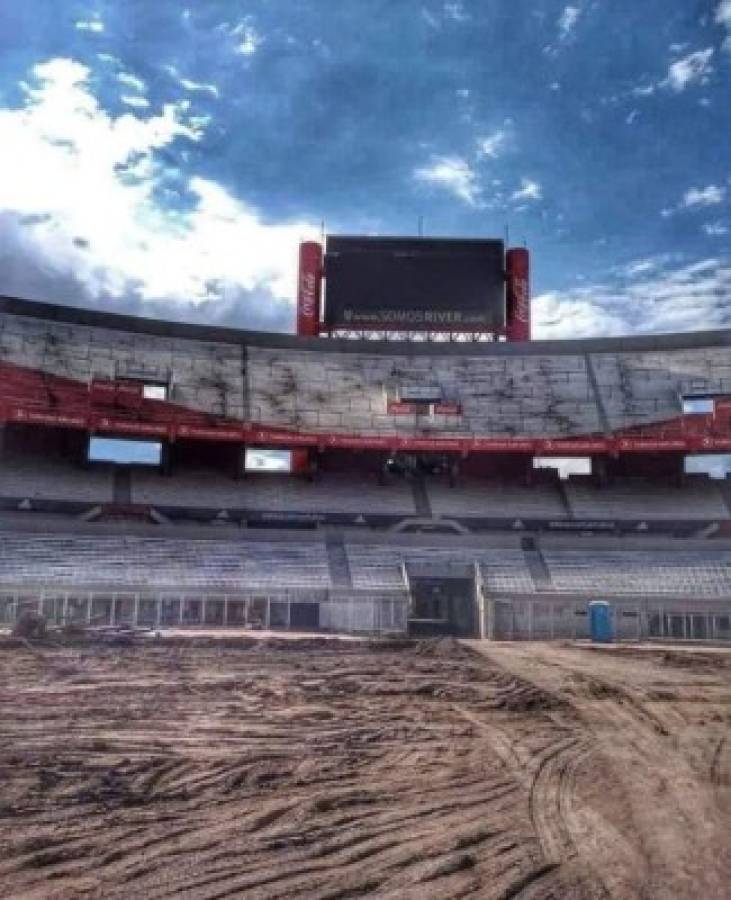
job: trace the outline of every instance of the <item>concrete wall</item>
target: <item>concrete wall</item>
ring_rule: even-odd
[[[561,437],[593,434],[660,422],[681,415],[681,394],[706,391],[731,392],[731,332],[657,338],[527,344],[412,345],[303,339],[176,325],[0,300],[0,361],[87,383],[93,378],[147,378],[171,383],[171,402],[195,411],[289,429],[331,433],[416,436]],[[426,384],[438,386],[445,401],[461,405],[460,415],[413,416],[389,414],[388,400],[397,400],[405,389]]]

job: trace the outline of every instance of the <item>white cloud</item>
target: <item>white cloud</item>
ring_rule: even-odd
[[[639,111],[637,109],[633,109],[626,118],[626,124],[631,125],[635,122],[639,115]]]
[[[177,172],[170,167],[169,151],[177,141],[200,141],[203,132],[187,114],[188,103],[166,103],[161,114],[145,117],[130,112],[114,117],[101,108],[89,85],[89,69],[71,59],[55,59],[33,68],[34,86],[26,88],[26,103],[21,109],[0,109],[0,172],[13,172],[13,178],[0,178],[0,212],[22,224],[19,240],[32,258],[61,280],[72,277],[92,297],[124,297],[129,290],[142,299],[172,308],[225,298],[232,292],[257,291],[262,297],[291,300],[294,294],[297,243],[302,237],[316,234],[317,229],[303,220],[265,226],[257,213],[213,181],[199,177],[185,178],[177,171],[181,186],[193,199],[192,207],[183,211],[161,207],[158,196],[161,179]],[[168,160],[163,164],[157,153],[165,147]]]
[[[263,41],[262,37],[256,29],[248,17],[234,27],[230,32],[233,37],[237,39],[236,52],[246,56],[251,56],[256,53]]]
[[[667,76],[661,86],[667,86],[676,92],[681,92],[689,85],[697,83],[706,83],[708,77],[712,72],[711,60],[715,50],[711,47],[704,50],[694,52],[678,60],[670,65]]]
[[[653,84],[650,84],[642,86],[638,86],[632,89],[631,93],[635,96],[647,96],[652,95],[655,91],[657,87]]]
[[[219,97],[219,91],[216,85],[209,83],[196,82],[186,78],[181,77],[179,81],[182,87],[189,91],[209,93],[215,97]]]
[[[558,23],[561,39],[567,39],[575,27],[581,14],[581,10],[579,7],[568,5],[563,10],[559,18]]]
[[[524,176],[521,180],[521,187],[511,195],[511,200],[516,201],[539,201],[542,197],[542,188],[539,183]]]
[[[710,185],[705,188],[691,188],[685,194],[681,203],[681,207],[687,209],[699,207],[705,207],[717,205],[723,202],[726,192],[726,188],[715,185]]]
[[[123,95],[120,100],[125,104],[132,107],[141,109],[150,107],[150,103],[145,97]]]
[[[533,322],[533,338],[538,339],[583,338],[587,337],[623,335],[629,332],[629,323],[619,314],[612,312],[611,305],[603,302],[603,288],[580,288],[563,293],[550,292],[534,297],[531,302]]]
[[[105,30],[103,21],[96,13],[90,20],[80,20],[75,22],[75,27],[77,30],[95,33],[101,33]]]
[[[141,92],[145,92],[146,88],[145,82],[141,79],[127,72],[122,72],[117,75],[117,79],[121,84]]]
[[[440,27],[439,19],[426,8],[422,7],[420,11],[422,18],[430,28],[437,29]]]
[[[731,30],[731,0],[721,0],[715,14],[715,21],[718,23]]]
[[[498,158],[506,142],[507,134],[504,129],[499,129],[492,134],[478,141],[480,155],[492,158]]]
[[[708,236],[726,236],[729,232],[729,228],[723,221],[716,221],[714,222],[710,222],[704,223],[703,229]]]
[[[650,268],[639,265],[633,276],[623,283],[597,284],[561,292],[554,291],[535,297],[533,303],[535,327],[534,331],[536,338],[560,338],[621,335],[635,333],[657,333],[728,327],[731,323],[731,263],[716,259],[705,259],[691,264]]]
[[[178,82],[178,84],[186,90],[192,92],[199,92],[208,93],[215,97],[219,97],[219,91],[217,86],[211,83],[198,82],[182,76],[174,65],[168,65],[163,68]]]
[[[475,174],[466,160],[458,156],[435,157],[430,165],[417,169],[414,173],[414,177],[420,181],[444,188],[468,205],[474,207],[480,204],[480,191]]]
[[[731,53],[731,0],[721,0],[715,14],[715,21],[719,24],[725,27],[728,33],[726,38],[722,45],[722,49],[727,53]]]
[[[638,276],[643,275],[656,270],[663,262],[654,257],[635,261],[619,269],[618,272],[628,278],[635,278]]]
[[[469,18],[465,10],[461,0],[447,0],[449,1],[444,3],[443,10],[445,18],[460,22],[464,22]]]

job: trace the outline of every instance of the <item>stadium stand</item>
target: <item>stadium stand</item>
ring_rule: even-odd
[[[173,477],[165,477],[154,471],[137,470],[132,475],[133,502],[165,506],[178,506],[232,508],[279,511],[348,513],[356,515],[366,512],[406,516],[415,514],[413,495],[409,485],[403,481],[395,481],[384,486],[378,484],[375,475],[364,473],[321,473],[315,482],[283,475],[252,474],[239,481],[210,470],[179,470]]]
[[[6,452],[0,462],[0,498],[10,498],[20,501],[28,499],[61,500],[94,503],[103,503],[112,501],[112,474],[110,468],[100,466],[84,467],[72,461],[39,453],[10,454]]]
[[[101,597],[121,594],[124,621],[207,623],[205,602],[240,604],[213,618],[219,624],[242,620],[242,603],[268,624],[286,628],[298,621],[354,630],[409,630],[414,582],[474,580],[481,633],[550,637],[583,633],[588,600],[611,598],[625,634],[726,639],[731,600],[730,488],[702,477],[682,478],[686,455],[731,451],[731,331],[564,342],[403,342],[296,337],[142,320],[0,298],[0,505],[24,524],[0,529],[0,586],[5,612],[58,595],[90,616]],[[161,446],[160,469],[85,464],[90,436],[153,440]],[[296,477],[252,474],[239,479],[246,447],[297,450]],[[532,472],[533,459],[541,457],[591,456],[594,475],[562,483]],[[626,534],[653,530],[682,537],[635,546]],[[34,531],[24,523],[56,515],[57,527]],[[584,533],[625,535],[612,545],[595,544]],[[701,397],[709,411],[686,415],[686,400]],[[555,545],[545,536],[572,528],[576,534]],[[292,528],[276,537],[267,516]],[[686,535],[704,536],[705,542],[685,543]]]
[[[662,546],[636,537],[636,549],[590,542],[577,551],[568,537],[554,537],[546,548],[519,549],[516,538],[505,537],[492,547],[473,537],[395,535],[387,542],[376,533],[345,533],[346,577],[332,566],[328,536],[316,533],[295,541],[287,532],[263,532],[250,536],[229,527],[224,537],[176,536],[177,526],[165,526],[136,526],[137,534],[118,533],[109,526],[79,525],[74,532],[31,529],[27,521],[21,527],[0,530],[0,622],[9,622],[25,606],[59,609],[76,621],[93,621],[101,614],[104,621],[138,621],[144,624],[228,624],[256,620],[274,627],[290,627],[290,621],[307,621],[314,627],[375,631],[408,631],[412,590],[424,580],[447,586],[469,579],[482,618],[478,633],[519,637],[582,635],[587,602],[598,597],[616,602],[620,636],[636,637],[639,633],[702,639],[731,639],[731,547],[710,548],[703,542],[667,542]],[[509,622],[501,620],[508,603],[510,608]]]
[[[190,540],[153,537],[61,534],[29,535],[0,531],[0,582],[19,586],[45,584],[59,587],[104,586],[118,590],[134,587],[142,588],[221,590],[282,590],[292,588],[324,589],[330,586],[327,556],[322,543],[238,542],[215,540]]]
[[[576,551],[544,551],[543,556],[550,573],[552,590],[574,594],[613,595],[630,594],[634,595],[669,594],[676,596],[730,598],[731,594],[731,553],[727,552],[694,550],[688,553],[678,549],[669,551],[655,551],[651,553],[635,551],[598,552]]]
[[[479,566],[484,583],[492,589],[533,592],[535,588],[526,566],[523,551],[507,549],[485,550],[450,547],[429,546],[402,548],[384,545],[350,544],[345,543],[354,585],[359,587],[380,588],[391,588],[403,583],[403,568],[427,566],[431,568],[441,565],[447,570],[454,565]]]
[[[654,483],[643,477],[618,479],[611,486],[597,487],[590,478],[583,476],[571,476],[565,484],[565,492],[572,515],[578,519],[631,519],[672,520],[680,518],[706,520],[727,519],[729,514],[718,486],[713,480],[702,476],[688,476],[682,486]]]
[[[426,485],[432,511],[436,515],[451,517],[494,517],[513,516],[517,518],[563,518],[566,514],[559,490],[552,484],[536,484],[527,486],[496,479],[487,480],[463,475],[454,487],[450,487],[444,480],[427,480]]]

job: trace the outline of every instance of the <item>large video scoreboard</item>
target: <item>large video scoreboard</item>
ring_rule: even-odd
[[[501,240],[477,239],[473,240],[451,239],[350,236],[327,236],[325,262],[325,326],[329,329],[464,331],[483,331],[502,330],[505,325],[505,261],[504,246]]]

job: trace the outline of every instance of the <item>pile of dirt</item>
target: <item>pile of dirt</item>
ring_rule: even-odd
[[[28,610],[24,610],[18,618],[12,631],[12,637],[28,640],[41,640],[46,637],[47,629],[47,625],[45,617],[34,611]]]
[[[533,713],[563,708],[567,706],[566,701],[556,694],[550,693],[532,684],[513,681],[510,685],[501,688],[498,692],[494,702],[495,708],[512,712]]]
[[[426,639],[415,642],[413,646],[413,651],[416,655],[426,657],[457,659],[461,660],[472,656],[473,652],[458,640],[453,637],[444,637],[442,638]]]

